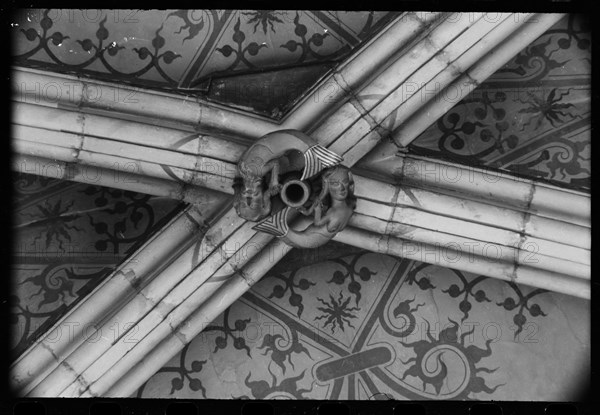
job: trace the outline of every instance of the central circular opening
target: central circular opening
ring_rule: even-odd
[[[304,182],[299,180],[294,179],[286,182],[283,186],[281,193],[281,200],[287,205],[291,207],[296,208],[301,206],[306,203],[310,196],[310,188],[308,184]]]
[[[295,203],[301,202],[305,195],[305,190],[300,184],[296,183],[292,183],[287,186],[287,187],[285,191],[286,198],[292,203],[297,204]]]

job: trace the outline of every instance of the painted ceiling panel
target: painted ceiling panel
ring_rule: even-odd
[[[136,394],[143,397],[220,398],[418,399],[529,399],[568,400],[570,389],[589,365],[589,302],[477,275],[372,253],[333,242],[317,250],[294,250],[151,378]],[[277,118],[332,65],[379,29],[393,13],[241,11],[114,11],[40,10],[23,13],[15,24],[15,53],[18,64],[191,93]],[[582,16],[563,20],[457,105],[413,142],[409,151],[467,164],[502,169],[569,187],[589,189],[590,97],[590,34]],[[148,237],[184,207],[178,201],[22,174],[15,176],[16,194],[13,326],[12,348],[17,355],[91,290]],[[271,91],[288,81],[281,96],[253,94],[241,87],[255,84]]]
[[[506,170],[524,177],[545,180],[557,185],[583,190],[590,189],[591,97],[591,35],[588,17],[580,15],[569,15],[530,45],[427,129],[409,147],[410,152],[451,160],[463,164]],[[445,99],[458,99],[449,94]]]
[[[17,62],[59,71],[80,70],[87,74],[110,74],[127,79],[138,79],[160,84],[175,85],[193,58],[197,45],[181,42],[180,36],[175,35],[175,21],[169,22],[167,18],[169,11],[105,10],[83,10],[49,9],[25,11],[16,19],[21,36],[15,34],[14,51]]]
[[[333,65],[325,63],[305,66],[292,67],[283,69],[238,75],[226,76],[215,79],[207,85],[208,97],[212,100],[245,110],[258,112],[276,119],[281,118],[303,95],[320,77],[326,74]]]
[[[589,302],[508,282],[374,253],[346,251],[344,255],[289,270],[272,270],[186,346],[136,392],[136,397],[204,399],[356,399],[360,400],[399,399],[570,400],[589,364]]]
[[[164,226],[185,205],[174,200],[80,183],[51,179],[30,174],[16,173],[14,178],[16,210],[14,220],[13,277],[15,291],[12,297],[12,325],[11,348],[14,357],[22,353],[35,339],[38,334],[43,333],[74,305],[95,287],[131,253],[136,249],[153,233]]]
[[[264,115],[280,117],[300,95],[294,88],[286,89],[285,104],[258,97],[256,106],[228,98],[224,99],[211,86],[211,82],[230,76],[267,71],[274,76],[281,69],[317,65],[315,70],[302,72],[302,93],[315,83],[328,69],[367,39],[398,13],[393,12],[258,11],[204,10],[107,10],[35,9],[16,13],[13,24],[13,57],[16,64],[119,81],[145,87],[158,88],[189,94],[203,96],[216,101],[249,109]],[[262,88],[275,89],[278,78],[264,75],[259,83]]]

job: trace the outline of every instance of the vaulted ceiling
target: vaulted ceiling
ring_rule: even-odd
[[[399,13],[395,12],[292,11],[118,10],[92,10],[32,9],[16,14],[12,28],[14,33],[13,58],[16,64],[53,71],[75,74],[200,97],[280,120],[316,82]],[[588,19],[582,15],[570,15],[525,48],[469,95],[464,97],[456,90],[441,91],[436,85],[423,89],[416,83],[406,88],[405,94],[433,95],[456,104],[445,116],[435,121],[410,146],[411,152],[465,164],[509,171],[515,174],[577,189],[589,189],[590,159],[591,34]]]
[[[562,186],[590,191],[591,97],[591,44],[589,19],[581,15],[570,15],[521,51],[503,67],[421,134],[410,146],[410,152],[454,161],[458,163],[505,170],[521,176],[544,180]],[[445,98],[452,101],[453,97],[449,92]]]
[[[234,221],[228,229],[229,173],[218,173],[219,182],[204,181],[207,171],[196,177],[196,156],[213,158],[228,169],[247,145],[265,132],[290,124],[306,131],[356,164],[359,207],[350,231],[313,254],[298,250],[277,251],[269,276],[285,280],[291,291],[288,304],[301,316],[297,291],[308,289],[314,281],[294,285],[292,272],[328,261],[340,264],[373,251],[400,257],[397,240],[410,241],[429,247],[448,236],[521,250],[524,240],[537,242],[546,261],[538,267],[553,278],[568,268],[567,280],[560,274],[553,281],[556,291],[572,294],[588,282],[589,231],[591,50],[589,19],[581,15],[569,15],[551,24],[521,47],[512,33],[522,29],[514,14],[503,22],[466,22],[482,49],[512,45],[512,52],[498,69],[465,92],[427,66],[439,56],[450,56],[464,76],[493,53],[475,52],[457,29],[443,29],[444,20],[384,12],[157,10],[28,10],[16,14],[12,25],[14,63],[23,82],[42,76],[47,84],[92,81],[83,88],[105,85],[149,91],[149,100],[116,109],[82,100],[73,105],[47,96],[35,102],[16,84],[15,148],[20,157],[14,167],[17,203],[13,319],[18,332],[10,339],[21,373],[27,372],[27,361],[40,362],[39,349],[62,318],[84,315],[80,306],[120,278],[126,278],[136,290],[147,286],[155,275],[138,273],[137,268],[161,259],[185,284],[204,275],[220,277],[247,264],[224,248],[237,252],[250,245],[277,246]],[[405,36],[391,51],[385,64],[355,76],[354,84],[329,89],[327,81],[343,79],[341,71],[387,32],[403,26],[394,33]],[[450,165],[470,171],[509,173],[493,188],[477,184],[433,183],[425,171],[411,177],[407,166],[424,166],[438,172]],[[92,389],[52,385],[65,357],[84,353],[83,346],[68,343],[57,361],[24,382],[28,392],[51,395],[55,388],[66,395],[93,394]],[[244,297],[265,310],[279,307],[277,288],[269,281]],[[390,273],[388,290],[393,291],[396,265],[377,259],[348,273],[366,283],[371,268]],[[167,102],[191,103],[216,112],[186,124],[187,112],[159,106]],[[144,301],[137,292],[115,296],[115,313]],[[152,376],[138,365],[123,378],[140,386]],[[427,50],[426,41],[444,39],[436,32],[450,31],[443,52]],[[216,266],[209,251],[218,239],[226,258]],[[530,296],[542,293],[547,280],[531,278]],[[411,284],[430,290],[432,275],[417,279],[413,271]],[[571,208],[543,199],[545,193],[573,201]],[[515,261],[506,282],[514,291],[517,268],[528,268]],[[405,132],[421,118],[427,123],[408,141]],[[110,361],[125,352],[119,343],[102,357]],[[470,274],[471,281],[495,277],[496,270]],[[112,168],[112,163],[134,163],[134,173]],[[414,270],[427,269],[427,254],[412,264]],[[361,283],[347,286],[358,305]],[[462,282],[471,264],[456,264]],[[148,311],[164,298],[151,292]],[[332,273],[332,285],[342,286],[346,279]],[[382,81],[386,73],[393,74],[397,87]],[[400,81],[402,66],[413,72]],[[222,286],[207,297],[227,294]],[[352,98],[338,98],[346,86]],[[150,360],[161,348],[141,355]],[[157,263],[157,278],[167,274]],[[452,266],[436,257],[433,264]],[[256,281],[264,274],[252,268]],[[340,306],[333,297],[327,307]],[[110,157],[103,165],[98,155]],[[44,95],[43,87],[31,93]],[[131,265],[134,274],[122,271]]]
[[[81,75],[203,97],[280,119],[298,98],[338,62],[367,40],[399,12],[289,11],[175,10],[96,10],[32,9],[16,15],[12,28],[15,32],[15,63],[50,70]]]

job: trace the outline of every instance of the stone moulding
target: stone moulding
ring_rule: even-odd
[[[146,335],[141,342],[133,344],[126,343],[123,338],[114,344],[103,342],[92,343],[83,341],[80,345],[74,346],[77,350],[54,355],[44,349],[51,342],[49,337],[34,346],[45,354],[34,362],[24,359],[18,367],[12,369],[12,378],[21,380],[19,389],[22,395],[37,396],[129,396],[146,380],[162,366],[195,335],[204,329],[205,325],[232,303],[292,248],[281,239],[272,240],[272,235],[251,230],[252,223],[245,223],[234,211],[228,209],[220,219],[213,221],[197,250],[192,245],[176,258],[158,275],[151,275],[151,281],[135,296],[135,300],[124,307],[117,307],[112,315],[105,316],[100,322],[96,318],[86,317],[97,324],[104,324],[105,328],[119,321],[138,321],[140,329]],[[325,81],[301,102],[297,109],[279,125],[271,121],[189,100],[185,102],[162,93],[151,93],[139,90],[138,102],[132,103],[90,102],[84,99],[66,102],[57,102],[50,97],[38,96],[39,102],[35,100],[35,106],[45,106],[75,113],[75,109],[86,117],[85,128],[93,126],[96,121],[101,121],[99,116],[93,117],[89,114],[92,110],[107,116],[120,116],[125,113],[140,126],[146,124],[162,128],[153,135],[148,134],[153,131],[146,127],[141,134],[123,134],[123,129],[115,129],[115,134],[121,134],[120,141],[126,141],[132,137],[147,140],[151,136],[159,137],[169,129],[176,128],[191,132],[208,130],[218,132],[220,136],[229,137],[231,141],[224,140],[228,149],[218,153],[233,158],[228,162],[235,163],[245,149],[239,148],[239,153],[233,153],[230,149],[243,138],[253,140],[277,129],[290,128],[302,129],[307,132],[323,146],[344,156],[344,165],[351,166],[373,149],[377,141],[379,126],[388,125],[396,119],[395,112],[385,115],[388,109],[402,105],[404,100],[400,94],[391,94],[391,89],[401,91],[407,81],[414,80],[406,64],[407,59],[420,67],[437,54],[420,55],[419,62],[406,58],[403,62],[387,67],[387,71],[397,82],[393,85],[377,79],[380,69],[386,70],[386,63],[397,62],[399,57],[410,54],[406,44],[422,38],[424,42],[432,38],[424,33],[429,31],[430,26],[415,23],[413,31],[407,32],[402,41],[398,42],[398,35],[405,32],[400,27],[408,23],[402,18],[393,23],[398,32],[391,36],[382,36],[357,59],[345,66],[336,69],[333,76],[342,83],[338,92],[340,99],[331,103],[324,99],[319,99],[319,92],[325,94],[331,84]],[[418,202],[420,206],[415,206],[416,210],[428,209],[450,226],[450,222],[442,219],[451,211],[456,218],[467,218],[471,223],[476,216],[472,211],[474,209],[483,214],[481,221],[490,226],[489,219],[495,224],[499,217],[511,225],[511,229],[520,232],[523,224],[517,220],[530,212],[528,208],[535,206],[539,209],[528,216],[535,217],[551,199],[546,196],[561,194],[566,200],[572,196],[559,189],[548,189],[544,194],[536,192],[532,199],[526,199],[526,207],[515,209],[511,206],[505,206],[507,201],[504,194],[494,193],[483,203],[477,200],[466,203],[447,195],[439,196],[438,190],[451,192],[449,188],[440,189],[427,181],[427,174],[422,180],[418,177],[411,178],[417,186],[426,187],[414,201],[395,189],[390,193],[384,183],[379,183],[376,189],[373,185],[374,180],[367,181],[355,174],[356,190],[360,210],[366,201],[361,202],[360,197],[366,194],[371,198],[378,195],[384,203],[379,203],[381,215],[384,219],[376,222],[384,225],[383,234],[357,228],[357,226],[373,226],[375,221],[371,219],[367,225],[366,220],[359,222],[362,217],[360,212],[352,215],[350,226],[336,235],[334,239],[344,243],[360,243],[362,248],[367,247],[375,251],[412,258],[423,258],[422,254],[431,252],[434,247],[431,243],[445,234],[435,229],[422,229],[415,225],[426,226],[428,222],[415,219],[412,225],[418,232],[407,234],[407,225],[403,223],[399,226],[388,225],[388,218],[401,211],[406,212],[404,208],[395,209],[398,203],[405,205]],[[451,264],[456,268],[460,267],[470,271],[491,274],[498,278],[507,278],[516,277],[517,282],[541,285],[548,289],[577,291],[571,294],[589,298],[589,280],[581,278],[571,278],[571,276],[552,275],[552,287],[544,277],[547,273],[532,274],[531,269],[519,268],[528,272],[514,272],[518,264],[512,263],[507,266],[502,262],[495,262],[497,267],[489,267],[490,263],[483,255],[474,255],[475,261],[465,261]],[[442,21],[434,27],[440,29],[436,38],[444,41],[438,44],[443,50],[447,46],[468,50],[478,47],[459,41],[484,30],[485,22],[474,25],[469,23],[446,22]],[[156,177],[147,175],[141,176],[148,180],[142,183],[147,191],[173,192],[181,187],[177,194],[198,185],[185,175],[184,180],[160,176],[165,188],[154,187]],[[29,88],[41,79],[38,75],[43,75],[43,80],[55,80],[58,76],[16,69],[17,78],[13,80],[17,87],[24,84]],[[452,42],[447,30],[454,32],[459,29],[459,25],[470,32],[457,39],[459,42]],[[579,261],[588,263],[588,258],[582,248],[558,243],[551,248],[576,249],[583,252]],[[286,189],[290,188],[290,200],[294,203],[300,203],[302,199],[294,199],[294,192],[299,193],[297,182],[290,182]],[[33,99],[22,88],[13,95],[13,99],[21,102]],[[556,208],[544,212],[548,219],[564,215],[563,208],[569,207],[569,213],[574,209],[565,205],[557,213]],[[366,113],[389,96],[380,108],[374,120],[366,117]],[[439,72],[431,70],[418,78],[429,83]],[[468,231],[468,237],[475,240],[474,226],[457,226],[455,229]],[[93,81],[68,78],[77,83],[77,87],[92,86]],[[104,97],[109,97],[115,89],[104,84],[100,86]],[[370,99],[354,99],[347,101],[342,85],[353,95]],[[82,391],[79,385],[82,380],[94,382],[89,389]],[[41,161],[44,156],[19,152],[20,159],[33,156]],[[373,46],[385,38],[389,47],[385,49]],[[320,181],[316,180],[309,183],[311,192],[321,192],[315,190]],[[541,231],[556,235],[562,234],[549,227],[544,227]],[[73,128],[75,135],[95,135],[83,130]],[[44,119],[26,117],[26,126],[33,122],[37,123]],[[400,50],[404,48],[408,51],[399,55],[395,52],[387,54],[382,51]],[[589,221],[589,213],[579,219],[582,226]],[[540,230],[531,228],[521,232],[537,234]],[[404,172],[403,187],[406,178],[412,170],[407,168]],[[500,212],[496,208],[497,203],[508,208]],[[227,183],[227,190],[223,189],[224,193],[231,193],[231,184]],[[528,32],[520,32],[524,39],[530,39]],[[420,161],[425,164],[440,165],[431,161]],[[179,166],[187,159],[181,158],[176,162]],[[365,70],[363,63],[369,63],[371,69]],[[436,258],[446,259],[443,251]],[[372,60],[373,54],[380,56],[380,60]],[[67,368],[73,369],[75,364],[75,372],[62,371]],[[583,200],[580,206],[585,207],[586,197],[582,196]],[[388,199],[393,202],[394,206],[386,206]],[[236,255],[237,252],[249,253],[253,255]],[[57,129],[53,126],[50,130],[61,131],[63,126]],[[91,161],[78,159],[78,164]],[[553,220],[544,222],[548,225],[557,222]],[[139,159],[139,153],[134,153],[134,159]],[[468,191],[475,191],[474,186],[469,186]],[[387,207],[396,210],[392,212],[386,212]],[[162,322],[157,325],[152,322],[158,319]],[[394,75],[395,68],[403,70]],[[264,247],[255,254],[257,246]],[[499,214],[505,212],[510,213],[507,217]],[[451,200],[456,201],[451,205],[445,203]],[[406,111],[402,114],[407,117],[410,112]],[[501,189],[511,189],[508,184]],[[26,151],[32,150],[32,146],[27,146]],[[139,278],[150,277],[146,273]],[[538,195],[544,197],[536,202]],[[366,84],[373,85],[365,90]],[[25,139],[36,135],[20,137]],[[354,79],[350,73],[358,75]],[[194,149],[190,154],[198,154]],[[177,332],[172,331],[174,327],[178,328]],[[119,85],[121,89],[125,90],[125,86]],[[512,38],[508,38],[507,42],[511,43]],[[156,174],[158,168],[151,171]],[[26,133],[36,132],[32,129]],[[216,142],[210,139],[211,145]],[[288,180],[299,180],[295,177]],[[378,187],[384,191],[378,192]],[[434,217],[430,214],[427,219]],[[397,122],[407,121],[401,119]],[[572,238],[579,240],[584,238]]]

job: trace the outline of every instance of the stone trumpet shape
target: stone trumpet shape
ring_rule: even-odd
[[[312,178],[318,174],[325,168],[336,166],[343,160],[340,156],[321,146],[309,136],[297,130],[281,130],[267,134],[258,140],[244,152],[238,164],[238,171],[239,175],[234,181],[234,207],[238,215],[246,220],[258,222],[268,217],[271,213],[275,195],[279,195],[281,189],[280,176],[290,172],[301,172],[300,181]]]
[[[349,168],[338,165],[327,169],[321,174],[322,189],[309,208],[299,207],[297,211],[306,216],[313,215],[313,222],[306,229],[299,231],[290,228],[288,224],[288,215],[294,208],[287,206],[271,217],[264,220],[253,228],[255,229],[272,234],[280,238],[288,245],[299,248],[312,248],[320,246],[328,242],[340,231],[346,227],[356,207],[356,198],[354,194],[354,182]]]
[[[312,193],[312,188],[308,182],[297,179],[291,179],[284,182],[280,195],[282,201],[288,206],[294,208],[300,208],[308,202]]]

